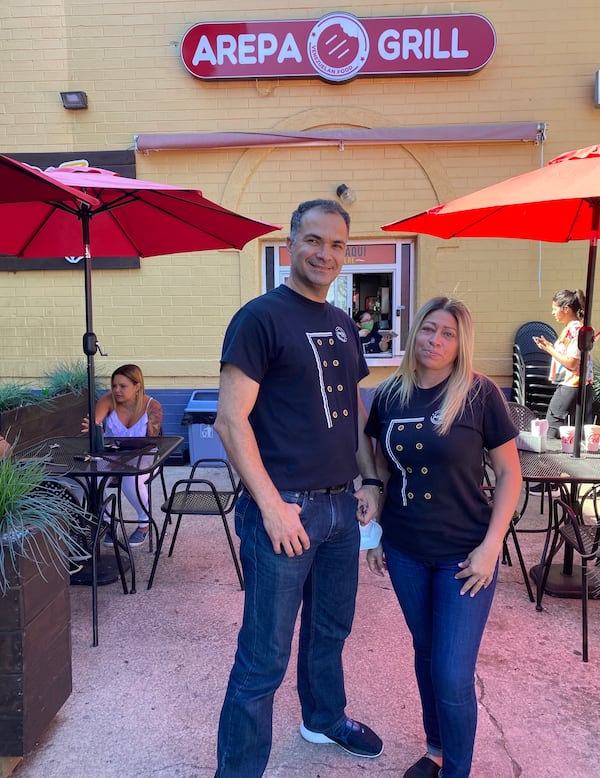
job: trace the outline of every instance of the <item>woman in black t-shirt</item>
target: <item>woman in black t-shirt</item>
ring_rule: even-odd
[[[380,576],[387,569],[413,638],[417,679],[422,703],[427,753],[406,771],[403,778],[436,778],[442,769],[443,778],[469,778],[477,720],[474,674],[477,656],[495,588],[499,553],[520,493],[521,475],[515,440],[517,432],[509,418],[502,393],[492,381],[472,370],[474,336],[471,315],[462,302],[438,296],[424,305],[416,316],[408,336],[406,352],[401,367],[377,389],[365,431],[377,441],[377,463],[379,475],[386,485],[380,516],[383,532],[382,545],[367,552],[369,569]],[[484,449],[495,470],[496,486],[494,503],[490,506],[481,488]]]

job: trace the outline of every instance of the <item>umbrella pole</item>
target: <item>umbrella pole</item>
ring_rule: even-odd
[[[86,331],[83,337],[83,350],[87,357],[88,408],[89,428],[89,450],[92,455],[98,450],[98,443],[96,434],[95,413],[95,373],[94,358],[97,348],[97,338],[93,331],[91,267],[90,239],[89,235],[90,211],[89,205],[81,203],[82,232],[84,251],[84,272]]]
[[[573,456],[577,458],[581,457],[581,445],[583,420],[586,404],[586,394],[589,389],[587,385],[587,369],[588,355],[592,349],[594,332],[590,324],[594,285],[597,250],[598,233],[600,222],[600,199],[592,199],[590,203],[592,210],[592,220],[588,259],[586,286],[586,299],[583,324],[579,336],[579,347],[581,353],[579,371],[579,380],[575,419],[575,430],[573,452]]]

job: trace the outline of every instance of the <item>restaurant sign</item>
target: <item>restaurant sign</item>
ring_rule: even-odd
[[[201,23],[194,25],[185,32],[181,44],[181,58],[187,70],[199,79],[238,79],[319,77],[330,82],[341,83],[358,76],[421,75],[428,74],[467,74],[479,70],[487,64],[494,53],[496,42],[495,29],[485,17],[475,14],[371,18],[359,19],[348,13],[334,12],[315,20],[295,20]]]

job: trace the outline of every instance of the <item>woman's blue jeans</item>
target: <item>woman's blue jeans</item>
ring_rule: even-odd
[[[434,755],[443,755],[441,778],[469,778],[477,721],[477,704],[474,681],[475,667],[480,644],[491,606],[497,578],[497,566],[492,584],[472,597],[459,593],[465,579],[455,579],[460,559],[449,561],[420,562],[383,543],[388,572],[413,639],[416,676],[422,704],[423,719],[428,751]]]
[[[261,514],[248,492],[244,491],[238,501],[236,512],[236,531],[240,538],[240,554],[245,582],[245,603],[237,650],[220,718],[218,741],[218,766],[215,778],[260,778],[266,768],[271,748],[273,699],[287,669],[298,611],[302,602],[298,656],[297,683],[304,723],[311,730],[322,732],[336,727],[344,719],[346,702],[341,651],[352,626],[358,580],[359,526],[356,517],[357,501],[350,490],[333,495],[311,492],[280,492],[284,501],[301,505],[301,520],[310,540],[310,549],[299,556],[287,557],[284,553],[276,554],[264,529]]]

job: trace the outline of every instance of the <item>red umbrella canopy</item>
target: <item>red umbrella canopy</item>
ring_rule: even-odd
[[[91,205],[98,205],[97,201],[92,197],[84,194],[79,190],[72,189],[49,176],[30,166],[0,154],[0,206],[9,203],[27,203],[38,202],[43,203],[68,201],[74,203],[84,201]]]
[[[84,259],[86,330],[83,339],[83,348],[88,360],[88,416],[95,419],[95,381],[94,356],[99,346],[93,328],[92,301],[92,254],[109,257],[152,256],[191,251],[231,248],[241,249],[248,241],[281,227],[258,221],[228,210],[204,197],[200,191],[183,189],[175,186],[122,177],[108,170],[82,168],[49,169],[42,177],[48,187],[47,194],[36,176],[35,185],[40,188],[39,197],[25,197],[27,189],[23,183],[22,201],[0,202],[0,252],[14,256],[33,258],[82,255]],[[94,425],[89,424],[90,451],[95,453],[98,445]],[[61,190],[69,195],[59,201],[55,194]],[[0,181],[5,182],[1,167]]]
[[[581,353],[578,395],[575,419],[574,457],[579,457],[586,388],[587,355],[593,344],[593,329],[590,325],[600,219],[600,145],[595,145],[583,149],[567,152],[553,159],[544,167],[506,180],[411,217],[383,226],[385,231],[405,231],[429,234],[447,239],[455,237],[476,238],[504,238],[527,239],[555,242],[567,242],[573,240],[588,240],[589,244],[584,321],[578,338]]]
[[[546,166],[509,179],[432,208],[422,213],[382,226],[385,231],[405,231],[429,234],[444,238],[462,237],[483,238],[515,238],[559,242],[590,239],[593,226],[592,215],[600,200],[600,145],[568,152],[550,161]]]
[[[74,188],[95,198],[98,204],[73,208],[57,203],[48,214],[48,207],[35,207],[35,203],[9,204],[0,209],[0,249],[3,253],[26,257],[70,256],[83,254],[87,238],[81,227],[89,222],[90,252],[97,256],[152,256],[182,252],[230,248],[241,249],[248,241],[281,227],[252,219],[228,210],[204,197],[200,191],[184,189],[175,186],[122,177],[110,171],[92,168],[65,168],[46,171],[46,176],[58,185]]]

